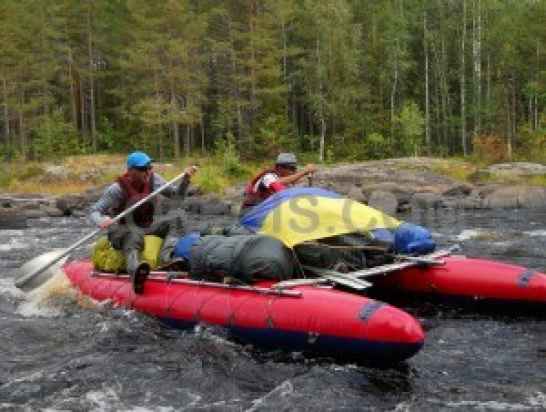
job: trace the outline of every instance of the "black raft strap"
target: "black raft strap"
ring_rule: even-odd
[[[375,312],[386,304],[383,303],[378,301],[371,301],[363,306],[360,311],[359,314],[359,318],[364,321],[368,321]]]

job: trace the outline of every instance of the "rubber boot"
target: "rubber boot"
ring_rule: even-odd
[[[162,270],[179,271],[186,271],[188,267],[188,262],[184,258],[178,257],[173,256],[174,249],[179,239],[179,236],[168,236],[164,241],[162,248],[160,252],[160,266]]]
[[[172,239],[167,238],[164,242],[160,252],[159,259],[160,257],[160,263],[162,266],[167,265],[172,261],[173,257],[172,255],[173,253],[176,242],[177,239]]]
[[[138,250],[132,250],[127,253],[127,269],[130,275],[132,283],[133,291],[137,294],[142,294],[144,287],[144,283],[149,274],[150,270],[150,265],[146,262],[140,260],[140,255]]]

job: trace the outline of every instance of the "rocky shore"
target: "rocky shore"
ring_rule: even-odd
[[[546,165],[518,162],[493,165],[476,172],[469,182],[462,183],[437,172],[443,160],[431,158],[404,158],[383,160],[321,168],[307,185],[330,189],[393,215],[415,209],[442,209],[546,208],[546,187],[530,186],[525,183],[528,178],[546,176]],[[105,187],[99,187],[82,193],[57,197],[35,194],[4,193],[0,195],[0,228],[18,228],[27,226],[27,219],[43,217],[84,216],[88,207],[101,196]],[[190,189],[184,205],[190,212],[205,215],[237,215],[244,185],[228,188],[224,196],[202,195],[196,187]],[[511,183],[483,183],[489,179],[494,181],[500,179]]]

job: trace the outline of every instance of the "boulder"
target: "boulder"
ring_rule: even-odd
[[[536,187],[528,187],[526,188],[521,188],[518,197],[518,202],[520,207],[525,208],[546,208],[546,188]]]
[[[85,197],[87,203],[90,204],[95,202],[98,201],[103,194],[106,189],[108,185],[102,185],[102,186],[89,189],[84,192],[81,196]]]
[[[90,202],[89,203],[89,198],[83,195],[67,195],[56,199],[55,203],[55,207],[62,211],[63,215],[71,215],[74,210],[82,210],[86,208]]]
[[[524,162],[511,162],[509,163],[505,163],[493,164],[482,170],[486,173],[499,176],[512,176],[516,177],[527,176],[546,175],[546,166],[538,163]]]
[[[484,207],[483,204],[483,200],[478,196],[469,196],[465,198],[463,198],[458,200],[458,207],[464,209],[480,209]]]
[[[395,195],[390,192],[378,190],[374,190],[371,194],[368,200],[368,205],[373,208],[378,209],[389,215],[394,215],[398,208],[398,201]]]
[[[466,196],[470,195],[473,191],[474,190],[474,186],[470,184],[466,183],[456,183],[450,187],[441,194],[444,196]]]
[[[423,192],[425,193],[416,193],[412,196],[411,203],[413,208],[426,209],[436,209],[442,206],[442,199],[440,195],[435,193]]]
[[[225,202],[218,200],[209,202],[204,202],[201,204],[200,213],[203,215],[227,215],[231,214],[231,205]]]
[[[189,213],[207,215],[228,215],[232,214],[231,208],[231,204],[215,197],[209,196],[203,197],[193,197],[188,199],[183,203],[185,210],[189,212]]]
[[[35,209],[33,210],[29,210],[24,212],[24,217],[26,217],[28,219],[41,218],[46,217],[48,216],[47,212],[43,209]]]
[[[483,203],[484,207],[493,209],[500,208],[515,208],[519,207],[519,202],[520,188],[516,187],[503,187],[505,188],[500,188],[485,196]]]
[[[11,208],[5,208],[1,207],[0,210],[0,229],[6,230],[11,229],[21,229],[27,227],[27,218],[22,214],[16,210]]]
[[[365,203],[367,202],[367,197],[363,192],[361,188],[357,186],[353,186],[349,191],[347,194],[347,197],[354,200],[358,202]]]
[[[65,216],[65,212],[56,207],[48,206],[44,206],[39,209],[44,212],[46,216],[51,217],[60,217]]]
[[[200,213],[202,202],[203,201],[197,198],[189,198],[191,199],[187,199],[184,203],[184,206],[185,210],[191,213],[198,214]]]
[[[384,191],[392,193],[397,197],[399,204],[405,203],[409,203],[410,200],[413,193],[409,190],[401,185],[394,182],[383,182],[385,183],[363,185],[361,189],[364,195],[369,194],[376,190]]]

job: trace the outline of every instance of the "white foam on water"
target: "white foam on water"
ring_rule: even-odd
[[[272,398],[285,397],[289,395],[294,393],[294,387],[292,383],[288,380],[286,380],[269,392],[263,396],[252,401],[252,407],[246,410],[246,412],[253,412],[258,410],[265,406],[267,401]]]
[[[537,392],[529,396],[528,400],[530,404],[534,407],[537,407],[545,411],[546,407],[546,394],[545,394],[541,392]]]
[[[514,241],[512,240],[503,240],[505,241],[501,241],[491,242],[490,244],[496,247],[503,248],[507,248],[514,244]]]
[[[503,411],[518,411],[537,410],[536,406],[528,405],[521,403],[513,403],[494,401],[461,401],[457,402],[447,402],[446,405],[447,407],[456,408],[467,408],[472,407],[480,410]]]
[[[3,228],[2,233],[2,235],[5,237],[21,237],[23,236],[25,232],[23,230],[17,229],[8,229],[4,230]]]
[[[24,243],[20,240],[16,238],[11,238],[7,243],[1,244],[0,245],[0,252],[7,252],[12,250],[23,249],[27,248],[29,244],[25,243]]]
[[[121,406],[120,398],[118,394],[111,388],[103,387],[102,390],[91,391],[86,393],[84,399],[90,403],[88,410],[97,412],[101,411],[114,410],[119,410],[119,406]]]
[[[546,237],[546,230],[534,230],[532,231],[524,231],[523,233],[528,236],[533,237]]]
[[[194,334],[205,337],[206,338],[217,344],[233,348],[237,348],[240,346],[233,341],[226,338],[215,333],[215,329],[216,328],[201,324],[196,324],[193,330]]]
[[[16,311],[16,313],[24,317],[29,318],[33,317],[52,318],[58,317],[61,315],[61,311],[57,308],[45,306],[40,303],[32,302],[25,302],[20,304]]]
[[[408,401],[404,401],[398,404],[397,404],[393,410],[393,412],[408,412],[413,410],[414,408],[414,406],[412,402]]]
[[[15,286],[12,278],[0,278],[0,294],[5,295],[9,295],[16,298],[24,298],[25,294],[19,289]]]
[[[68,279],[61,270],[45,283],[27,294],[23,294],[25,299],[17,308],[16,312],[24,317],[57,317],[62,314],[61,307],[55,305],[55,300],[60,296],[74,296],[75,292]]]
[[[481,230],[477,229],[465,229],[458,235],[456,237],[457,240],[462,241],[469,240],[478,237],[482,232]]]
[[[85,409],[93,412],[116,411],[123,412],[172,412],[180,410],[180,407],[155,405],[152,407],[135,405],[133,406],[126,406],[116,391],[110,387],[103,386],[102,390],[96,390],[87,392],[84,396],[86,407]],[[197,395],[192,395],[192,401],[184,405],[184,409],[195,406],[201,399],[201,397]],[[148,394],[147,398],[151,398],[151,394]],[[118,387],[118,392],[122,389]]]

